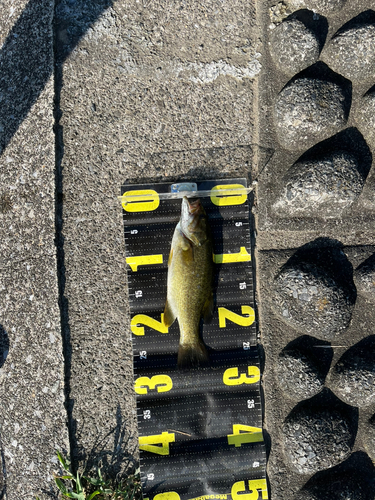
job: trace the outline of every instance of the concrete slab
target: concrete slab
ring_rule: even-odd
[[[2,153],[0,159],[0,227],[1,234],[0,299],[1,322],[0,335],[0,398],[1,402],[0,421],[2,472],[0,484],[0,496],[12,500],[57,497],[52,474],[58,471],[56,450],[69,451],[64,390],[64,368],[58,299],[55,246],[55,159],[53,126],[54,122],[53,111],[54,87],[51,76],[53,69],[52,30],[53,5],[50,1],[37,2],[3,2],[0,16],[1,36],[3,43],[0,53],[0,93],[2,101],[0,112]]]
[[[92,464],[102,459],[114,473],[124,470],[136,453],[136,423],[132,381],[132,360],[126,287],[124,241],[120,206],[116,198],[121,183],[181,178],[234,176],[249,170],[253,154],[250,146],[255,142],[254,80],[260,69],[256,47],[256,30],[254,24],[254,4],[240,0],[219,4],[203,2],[126,2],[121,0],[113,3],[92,26],[62,67],[60,106],[61,110],[63,194],[63,227],[66,279],[65,292],[72,350],[71,367],[71,416],[75,431],[75,457],[81,462],[90,454],[95,442],[102,442],[104,451],[93,456]],[[63,59],[64,49],[70,42],[68,26],[73,7],[63,0],[58,7],[58,51]],[[115,443],[115,433],[123,430],[125,438],[118,446],[116,458],[111,458]]]

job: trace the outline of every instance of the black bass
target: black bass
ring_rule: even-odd
[[[208,358],[206,348],[199,335],[199,325],[202,317],[206,322],[210,321],[213,311],[213,278],[212,239],[206,213],[199,200],[189,202],[185,196],[182,201],[181,217],[174,231],[168,265],[167,299],[164,312],[164,323],[168,328],[177,317],[180,330],[180,339],[178,355],[178,367],[183,368],[201,366],[207,364]]]

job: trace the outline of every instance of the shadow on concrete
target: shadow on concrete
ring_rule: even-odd
[[[112,0],[96,0],[92,2],[85,0],[56,0],[54,20],[51,16],[50,3],[46,0],[30,0],[8,34],[0,52],[0,155],[2,154],[50,79],[53,74],[55,83],[55,141],[56,163],[55,186],[56,220],[55,224],[56,234],[58,287],[65,362],[65,381],[66,405],[71,447],[76,447],[76,438],[73,431],[72,418],[72,402],[70,398],[71,348],[67,300],[64,295],[65,287],[64,242],[62,234],[62,186],[63,178],[61,164],[63,153],[63,140],[62,129],[59,125],[60,113],[60,93],[62,86],[62,67],[65,60],[77,45],[86,32],[113,2]],[[4,362],[9,345],[5,331],[0,326],[0,368]],[[0,498],[5,494],[4,486]]]
[[[90,451],[77,449],[74,450],[76,459],[86,464],[83,473],[90,476],[99,466],[103,475],[106,477],[115,478],[121,482],[122,474],[127,475],[134,472],[137,462],[135,458],[130,454],[124,451],[130,449],[130,440],[131,436],[127,430],[127,424],[123,418],[120,406],[118,404],[116,414],[116,426],[111,429],[105,436],[100,435],[96,438]],[[84,433],[84,422],[80,429],[80,433]]]
[[[40,95],[53,72],[52,55],[51,20],[49,5],[47,1],[44,9],[42,0],[30,0],[10,31],[4,43],[0,52],[0,155],[2,153]],[[55,55],[58,48],[58,63],[62,64],[78,43],[87,30],[112,3],[112,0],[98,0],[91,2],[84,0],[59,0],[56,6],[56,12],[65,13],[65,18],[54,22],[55,29],[66,30],[66,43],[55,43]]]

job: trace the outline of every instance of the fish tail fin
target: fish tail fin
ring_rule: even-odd
[[[209,361],[208,354],[205,346],[201,340],[198,340],[195,344],[191,344],[187,345],[181,344],[179,345],[178,356],[178,367],[181,369],[195,367],[199,367],[206,366]]]

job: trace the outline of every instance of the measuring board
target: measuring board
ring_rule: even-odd
[[[121,198],[124,222],[132,337],[133,341],[135,390],[137,397],[137,406],[142,489],[144,498],[151,500],[201,500],[212,499],[255,500],[268,498],[265,475],[266,457],[262,431],[262,414],[260,392],[260,364],[257,350],[250,234],[247,179],[237,179],[205,181],[195,183],[122,185]],[[213,319],[208,325],[201,322],[202,337],[209,355],[209,366],[180,370],[176,366],[180,329],[176,320],[168,329],[162,321],[167,292],[168,261],[173,233],[181,215],[182,195],[200,199],[207,214],[213,238],[213,255],[215,279],[214,291],[215,303]],[[183,191],[188,185],[190,192]]]

